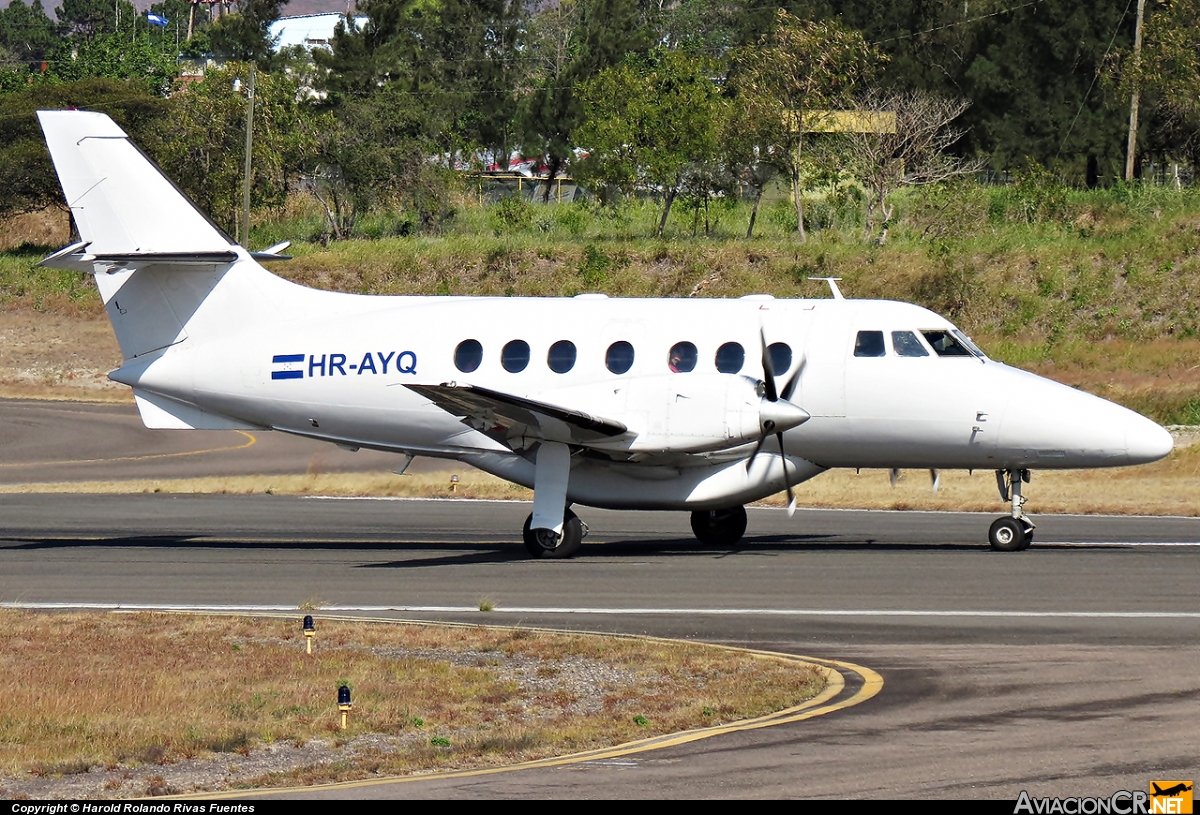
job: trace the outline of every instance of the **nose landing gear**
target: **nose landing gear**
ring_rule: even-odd
[[[1022,483],[1029,483],[1031,475],[1029,470],[996,470],[996,476],[998,489],[1002,500],[1011,502],[1011,515],[997,519],[989,528],[989,541],[992,548],[998,551],[1020,551],[1026,549],[1031,545],[1035,526],[1023,512],[1023,507],[1027,499],[1022,494]]]

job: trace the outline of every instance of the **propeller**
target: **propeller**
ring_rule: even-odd
[[[777,388],[774,367],[764,330],[760,328],[761,354],[764,377],[764,398],[774,405],[782,401],[790,408],[795,409],[790,401],[806,363],[806,358],[802,356],[796,370],[785,384],[781,393]],[[772,430],[778,442],[780,456],[783,461],[786,491],[788,498],[788,517],[794,516],[797,501],[788,475],[783,435],[785,428],[774,431],[780,423],[771,418],[772,411],[763,411],[765,415],[762,422],[764,434],[760,437],[746,463],[747,473]],[[787,425],[795,426],[800,423],[792,419]],[[806,414],[802,421],[807,419]]]

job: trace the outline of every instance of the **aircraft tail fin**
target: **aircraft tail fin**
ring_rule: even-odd
[[[46,257],[40,265],[93,274],[126,361],[194,339],[228,336],[231,331],[280,316],[281,303],[300,289],[268,273],[256,261],[287,259],[278,253],[286,245],[278,245],[258,254],[241,247],[189,200],[106,114],[92,112],[58,110],[37,112],[50,153],[81,240]]]
[[[233,241],[205,215],[134,145],[125,132],[105,114],[85,111],[44,110],[37,112],[63,192],[88,255],[101,259],[121,260],[126,258],[233,262]]]

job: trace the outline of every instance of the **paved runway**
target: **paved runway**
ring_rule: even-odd
[[[812,721],[718,738],[621,761],[335,793],[413,797],[563,796],[568,797],[1016,797],[1022,789],[1041,795],[1103,795],[1160,778],[1193,778],[1198,773],[1192,733],[1200,693],[1200,591],[1200,520],[1040,517],[1040,543],[1026,553],[991,553],[981,541],[990,515],[814,511],[751,510],[750,538],[738,550],[705,550],[687,536],[685,515],[582,511],[592,530],[581,558],[565,562],[528,560],[515,538],[528,504],[434,501],[328,500],[263,496],[17,496],[4,497],[0,517],[0,599],[7,602],[293,606],[316,600],[374,615],[530,624],[679,636],[848,660],[878,670],[886,680],[882,694],[863,705]],[[484,598],[497,606],[491,614],[475,611]]]
[[[431,780],[338,791],[333,795],[457,798],[506,797],[902,797],[1015,799],[1022,789],[1035,796],[1106,796],[1120,789],[1145,789],[1151,779],[1193,779],[1200,774],[1193,732],[1200,699],[1200,519],[1038,516],[1038,542],[1026,553],[993,553],[983,543],[991,515],[956,513],[802,511],[790,520],[782,510],[752,509],[746,544],[735,550],[704,549],[691,538],[685,514],[579,511],[592,531],[578,560],[530,561],[517,540],[529,504],[386,500],[336,500],[271,496],[169,496],[8,495],[0,497],[0,600],[7,603],[132,604],[291,607],[314,600],[363,614],[650,633],[745,645],[858,663],[883,674],[884,690],[867,703],[813,720],[721,737],[614,761],[455,780]],[[83,433],[91,447],[74,458],[101,458],[162,441],[147,442],[118,410],[114,434]],[[17,445],[29,462],[47,449],[34,436],[55,423],[35,416]],[[159,459],[155,470],[165,475],[204,463],[196,456]],[[305,466],[306,456],[281,448],[274,467]],[[169,444],[194,443],[210,434],[181,434]],[[489,614],[476,610],[484,598],[496,607]],[[145,461],[112,464],[118,473]],[[88,427],[78,416],[67,427]]]

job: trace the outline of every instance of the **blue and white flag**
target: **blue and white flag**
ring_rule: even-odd
[[[168,24],[168,19],[159,15],[148,12],[146,14],[146,19],[149,24],[161,27],[166,27]]]

